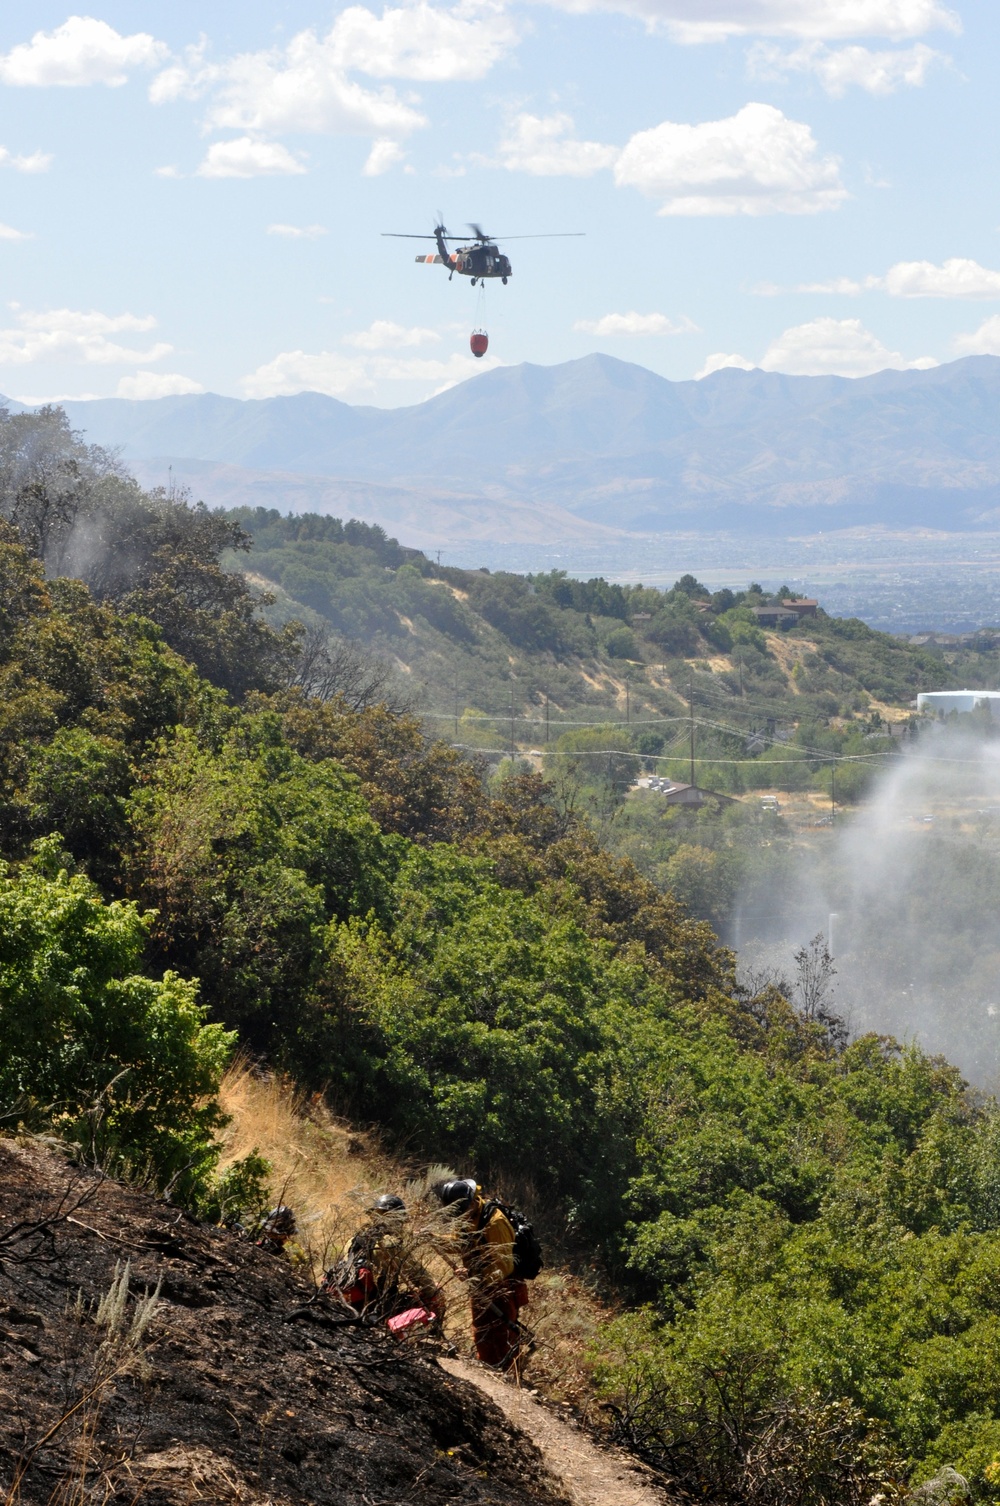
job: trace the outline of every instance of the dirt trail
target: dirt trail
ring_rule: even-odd
[[[484,1367],[457,1359],[439,1358],[438,1362],[449,1374],[473,1384],[501,1409],[510,1422],[530,1438],[574,1506],[669,1506],[670,1499],[638,1462],[617,1451],[598,1447],[582,1430],[559,1417],[525,1391]]]

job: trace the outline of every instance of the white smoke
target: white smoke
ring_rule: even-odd
[[[738,916],[741,963],[758,973],[767,967],[793,978],[792,951],[821,931],[828,939],[838,972],[830,1005],[848,1021],[853,1034],[877,1030],[953,1059],[974,1084],[991,1090],[1000,1086],[1000,742],[992,740],[986,719],[962,718],[965,727],[931,728],[881,774],[866,801],[832,831],[817,832],[799,859],[793,880],[763,906],[758,895]]]

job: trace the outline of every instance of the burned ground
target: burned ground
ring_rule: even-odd
[[[382,1332],[338,1326],[335,1313],[314,1308],[288,1322],[313,1291],[284,1261],[227,1232],[198,1224],[160,1200],[68,1165],[64,1157],[39,1145],[0,1140],[0,1488],[5,1506],[89,1501],[167,1506],[203,1499],[252,1506],[383,1506],[399,1502],[558,1506],[565,1500],[532,1446],[474,1388],[441,1372],[431,1347],[402,1347]],[[151,1318],[142,1297],[161,1285]],[[123,1295],[126,1261],[131,1295]]]

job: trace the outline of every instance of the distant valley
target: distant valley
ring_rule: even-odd
[[[699,382],[671,382],[637,365],[593,355],[552,367],[524,365],[487,371],[417,406],[389,410],[355,406],[315,393],[248,401],[207,394],[141,402],[116,399],[64,403],[73,423],[95,442],[121,446],[127,462],[147,485],[173,477],[213,504],[247,503],[356,516],[381,523],[406,541],[446,546],[463,542],[608,543],[635,535],[726,532],[761,539],[863,527],[960,532],[995,529],[1000,518],[1000,358],[974,356],[926,371],[884,371],[868,378],[798,377],[726,368]]]

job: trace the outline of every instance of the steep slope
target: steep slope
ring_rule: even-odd
[[[0,1232],[0,1484],[4,1500],[27,1506],[61,1500],[136,1501],[158,1506],[201,1499],[251,1506],[371,1506],[372,1502],[474,1503],[478,1506],[566,1506],[534,1446],[471,1386],[443,1374],[428,1351],[402,1348],[380,1332],[340,1326],[315,1308],[289,1322],[311,1293],[287,1264],[220,1230],[199,1226],[162,1202],[89,1173],[73,1172],[62,1158],[40,1148],[0,1140],[0,1168],[5,1192]],[[142,1296],[160,1283],[159,1299],[144,1332]],[[127,1298],[121,1275],[126,1268],[132,1295]]]

